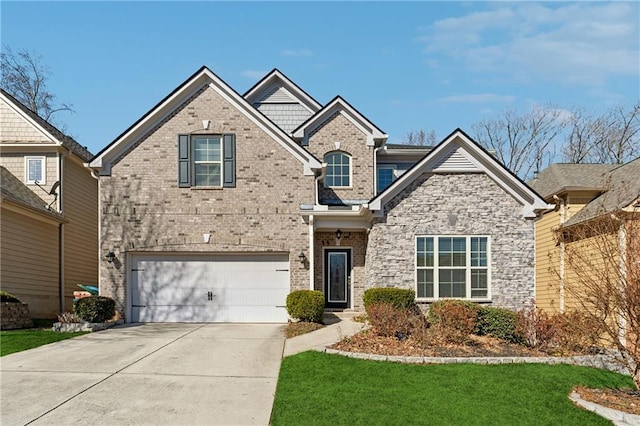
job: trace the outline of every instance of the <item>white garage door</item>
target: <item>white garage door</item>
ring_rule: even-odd
[[[286,322],[288,318],[285,307],[286,297],[290,289],[288,255],[227,255],[223,256],[201,255],[132,255],[131,270],[131,322]]]

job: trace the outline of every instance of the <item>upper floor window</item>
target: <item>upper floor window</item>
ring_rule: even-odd
[[[39,184],[44,184],[46,178],[45,174],[46,168],[46,158],[43,156],[33,157],[35,156],[29,156],[25,158],[25,180],[27,184],[33,184],[37,182]]]
[[[351,187],[351,157],[343,152],[334,152],[325,155],[324,160],[327,164],[324,186],[327,187]]]
[[[418,236],[416,240],[416,294],[418,299],[433,299],[450,298],[473,299],[488,299],[490,287],[490,242],[488,236]]]
[[[235,157],[235,135],[230,134],[222,135],[178,135],[178,181],[179,187],[207,187],[211,188],[230,187],[235,187],[236,182]]]
[[[222,186],[222,149],[221,136],[194,136],[192,140],[194,147],[194,170],[195,186],[201,186],[218,187]]]
[[[396,178],[396,167],[392,165],[379,165],[377,171],[377,192],[379,193],[391,185]]]

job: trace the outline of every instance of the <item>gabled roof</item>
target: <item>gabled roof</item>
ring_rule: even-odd
[[[65,222],[62,216],[58,213],[47,208],[47,203],[4,167],[0,165],[0,199],[1,203],[8,202],[15,204],[32,211],[42,214],[60,222]]]
[[[64,146],[83,160],[87,161],[92,158],[93,154],[85,147],[80,144],[71,137],[65,134],[26,106],[6,91],[0,88],[0,98],[4,100],[7,104],[12,105],[18,114],[19,114],[35,128],[48,138],[58,145]]]
[[[534,218],[537,212],[554,207],[545,202],[543,198],[514,174],[506,168],[494,157],[460,129],[456,129],[417,163],[392,184],[370,201],[368,209],[375,211],[377,215],[383,214],[384,206],[415,180],[424,173],[485,173],[492,179],[508,194],[522,205],[522,213],[525,218]]]
[[[259,81],[242,96],[251,104],[259,103],[267,95],[276,90],[283,90],[299,103],[309,110],[312,114],[321,109],[321,104],[308,94],[276,68],[275,68]]]
[[[554,195],[558,195],[568,191],[586,190],[601,191],[606,189],[603,183],[603,177],[609,172],[618,166],[613,164],[575,164],[560,163],[551,165],[539,173],[537,177],[527,183],[546,199]]]
[[[88,165],[92,168],[99,169],[101,174],[109,176],[112,163],[124,154],[148,132],[168,117],[186,101],[205,86],[209,86],[222,97],[233,105],[247,117],[276,141],[304,165],[305,174],[313,174],[313,170],[321,168],[321,163],[310,153],[302,148],[281,129],[256,109],[252,105],[208,68],[203,66],[107,146],[94,157]]]
[[[581,209],[566,222],[564,226],[570,226],[594,218],[603,214],[631,208],[635,211],[640,211],[640,157],[623,165],[618,166],[613,169],[600,178],[600,184],[604,189],[603,193]]]
[[[339,96],[337,96],[314,115],[292,132],[293,137],[302,141],[302,145],[306,145],[310,134],[336,113],[342,114],[364,132],[367,136],[367,145],[374,146],[377,142],[382,143],[387,139],[388,135],[381,130],[347,102]]]

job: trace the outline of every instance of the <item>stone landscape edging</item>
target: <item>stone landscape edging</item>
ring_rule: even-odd
[[[468,363],[484,365],[515,364],[527,363],[534,364],[542,364],[557,365],[562,364],[579,366],[592,367],[611,371],[622,374],[629,375],[629,373],[615,358],[610,355],[595,355],[564,357],[425,357],[403,356],[383,355],[343,351],[325,347],[324,352],[330,354],[335,354],[353,358],[369,360],[395,362],[411,364],[445,364]]]
[[[99,323],[82,322],[78,323],[65,323],[57,322],[53,324],[52,329],[55,332],[80,332],[87,331],[92,332],[104,330],[111,327],[123,324],[124,320],[120,319],[115,321],[110,321]]]

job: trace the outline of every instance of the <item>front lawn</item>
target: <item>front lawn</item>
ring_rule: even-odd
[[[4,356],[13,353],[22,351],[55,342],[79,336],[88,332],[64,333],[57,333],[49,329],[35,329],[8,330],[0,332],[0,356]]]
[[[273,425],[375,424],[486,425],[559,425],[611,425],[608,420],[574,406],[567,397],[576,384],[591,387],[632,387],[631,378],[610,372],[591,368],[562,365],[517,364],[488,366],[468,364],[446,365],[415,365],[361,360],[316,352],[306,352],[283,359],[280,372],[271,420]]]

